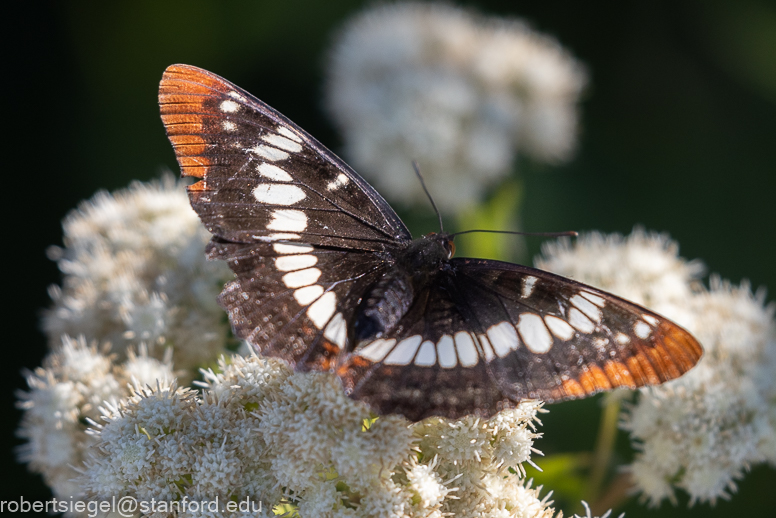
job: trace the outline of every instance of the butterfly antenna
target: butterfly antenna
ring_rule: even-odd
[[[415,172],[420,182],[422,187],[430,202],[438,218],[440,230],[440,232],[444,232],[443,228],[443,224],[441,215],[433,199],[426,186],[423,178],[419,168],[418,162],[413,160],[412,163]]]
[[[527,236],[542,237],[578,237],[578,232],[574,231],[556,232],[552,233],[534,232],[509,231],[481,229],[474,229],[453,233],[455,234],[450,234],[450,237],[471,233],[495,233]]]

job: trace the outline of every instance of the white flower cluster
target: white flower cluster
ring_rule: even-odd
[[[686,261],[678,256],[678,245],[663,234],[649,233],[637,227],[630,236],[624,237],[618,234],[606,235],[595,233],[584,234],[574,240],[562,239],[552,242],[546,242],[542,250],[543,256],[535,260],[536,267],[582,281],[648,307],[671,318],[681,324],[676,315],[689,297],[700,288],[700,279],[705,267],[698,261]]]
[[[202,395],[161,382],[156,389],[138,390],[136,394],[104,409],[104,424],[94,429],[96,444],[75,483],[92,499],[105,499],[115,495],[130,495],[142,501],[159,500],[180,501],[185,497],[260,502],[265,509],[294,509],[303,517],[405,517],[480,516],[553,517],[551,502],[519,477],[520,463],[529,461],[535,434],[532,427],[542,403],[528,401],[487,421],[471,418],[455,421],[434,418],[412,425],[399,416],[372,417],[367,406],[346,397],[337,378],[328,373],[294,374],[280,360],[234,356],[228,364],[222,360],[219,373],[204,372],[208,383]],[[226,511],[216,516],[231,516]]]
[[[215,299],[231,273],[222,261],[207,262],[202,251],[210,237],[189,204],[183,183],[166,176],[162,181],[145,184],[136,182],[127,189],[111,194],[100,192],[66,217],[63,223],[65,248],[52,247],[50,254],[64,274],[62,287],[54,286],[49,290],[55,306],[45,313],[43,325],[54,348],[64,334],[111,344],[113,352],[122,357],[127,347],[146,344],[151,355],[161,358],[165,347],[172,347],[176,368],[196,372],[196,368],[215,359],[224,351],[229,326]]]
[[[347,158],[385,194],[396,201],[427,203],[412,171],[411,160],[417,160],[441,211],[456,211],[477,201],[489,184],[509,173],[518,150],[545,162],[567,159],[574,151],[577,120],[576,105],[587,80],[582,66],[551,37],[537,33],[518,20],[482,17],[448,5],[431,3],[398,3],[378,6],[355,17],[346,26],[332,51],[326,103],[329,111],[343,134]]]
[[[734,482],[752,464],[765,461],[776,464],[776,342],[773,307],[764,305],[764,294],[753,295],[748,286],[734,287],[713,277],[707,290],[697,281],[703,267],[697,262],[686,262],[677,256],[678,247],[666,237],[637,230],[630,237],[593,235],[583,236],[572,246],[567,241],[547,246],[538,266],[591,284],[644,304],[678,323],[694,334],[704,347],[704,356],[695,368],[680,378],[658,387],[643,390],[638,401],[624,416],[623,428],[629,431],[639,454],[630,469],[634,481],[644,498],[655,506],[664,499],[675,500],[675,487],[685,489],[693,502],[714,502],[736,488]]]
[[[229,325],[215,298],[230,273],[223,263],[207,262],[202,251],[209,237],[189,204],[183,183],[166,178],[159,182],[134,185],[113,195],[101,192],[67,216],[63,224],[65,248],[53,248],[50,252],[65,275],[62,287],[54,286],[50,291],[55,304],[46,314],[43,322],[52,352],[27,380],[31,391],[21,394],[19,406],[26,410],[18,434],[29,441],[20,450],[20,459],[41,474],[59,498],[77,496],[81,490],[70,482],[91,440],[85,435],[84,418],[98,419],[97,407],[105,401],[116,402],[132,393],[127,384],[136,379],[137,383],[155,385],[157,379],[192,379],[198,366],[215,361],[225,350]],[[173,357],[178,371],[172,372]]]
[[[218,373],[202,371],[207,382],[202,393],[176,385],[174,374],[190,379],[192,366],[224,350],[225,320],[213,302],[226,269],[205,264],[201,248],[207,238],[189,208],[182,187],[167,179],[162,184],[136,185],[114,197],[102,193],[66,220],[66,249],[57,251],[65,277],[64,288],[53,290],[57,305],[46,318],[49,332],[78,332],[83,338],[52,340],[52,352],[28,379],[30,391],[20,395],[19,406],[26,411],[18,434],[28,440],[19,458],[44,477],[58,498],[76,497],[98,499],[129,495],[140,501],[212,500],[260,503],[265,513],[293,511],[302,516],[470,516],[553,517],[552,502],[524,479],[522,464],[531,460],[541,402],[527,401],[488,420],[467,418],[456,421],[434,418],[412,425],[398,416],[373,417],[366,406],[346,397],[337,378],[327,373],[295,374],[280,360],[236,356],[220,363]],[[189,515],[173,507],[157,516]]]
[[[117,402],[131,393],[127,384],[156,384],[158,380],[172,380],[173,374],[169,356],[163,361],[148,357],[144,347],[136,354],[130,350],[125,361],[115,364],[114,358],[94,345],[88,346],[83,338],[75,340],[65,336],[60,346],[45,359],[43,366],[26,375],[31,391],[20,394],[19,407],[26,410],[17,434],[28,441],[20,450],[19,459],[29,464],[29,469],[41,473],[57,498],[67,498],[81,494],[83,490],[71,480],[77,475],[72,468],[82,463],[85,451],[95,441],[85,433],[84,419],[99,419],[98,407],[105,401]]]

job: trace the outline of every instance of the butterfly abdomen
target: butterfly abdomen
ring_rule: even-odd
[[[411,307],[419,288],[428,285],[430,279],[438,273],[450,256],[450,252],[445,246],[448,237],[435,234],[430,234],[411,241],[406,248],[395,253],[396,259],[390,271],[374,285],[363,300],[358,316],[354,324],[355,344],[379,338],[394,331],[398,323]]]
[[[354,324],[355,344],[381,337],[393,331],[400,320],[410,307],[414,298],[414,292],[411,274],[400,268],[394,268],[391,272],[380,279],[369,292],[367,297],[363,299]]]

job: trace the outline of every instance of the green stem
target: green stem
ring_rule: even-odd
[[[587,495],[591,502],[597,501],[601,493],[603,483],[610,466],[617,434],[619,413],[622,399],[628,393],[624,391],[616,391],[606,395],[597,438]]]

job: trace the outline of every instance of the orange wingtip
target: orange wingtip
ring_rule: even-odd
[[[558,388],[552,390],[551,398],[556,400],[580,398],[602,391],[620,387],[633,389],[644,386],[655,385],[677,378],[692,368],[699,360],[703,353],[702,346],[686,331],[671,322],[663,321],[658,330],[659,340],[650,346],[643,346],[632,355],[623,361],[610,360],[602,365],[589,365],[580,373],[574,377],[563,380]]]
[[[159,87],[159,102],[162,120],[180,166],[182,176],[201,178],[205,178],[212,162],[205,156],[208,149],[208,143],[205,136],[207,124],[205,118],[209,110],[204,104],[215,91],[223,91],[226,87],[223,81],[204,70],[186,65],[172,65],[165,70]],[[204,186],[190,187],[190,190],[201,190]]]

